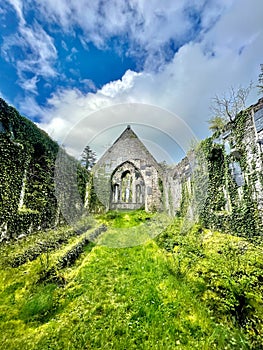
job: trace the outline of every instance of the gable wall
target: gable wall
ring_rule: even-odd
[[[101,158],[94,167],[92,171],[94,175],[94,187],[100,201],[105,205],[106,209],[109,209],[109,205],[111,196],[111,177],[116,168],[128,161],[132,163],[141,172],[145,185],[145,209],[148,211],[161,209],[161,195],[159,187],[159,178],[161,175],[161,170],[158,164],[133,132],[127,130],[126,134],[118,139],[113,145]]]

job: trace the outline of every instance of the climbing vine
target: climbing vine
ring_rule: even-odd
[[[245,133],[247,129],[247,125],[250,121],[250,109],[240,112],[235,120],[227,125],[226,131],[230,133],[230,145],[233,151],[228,154],[225,150],[224,143],[215,143],[213,137],[208,138],[200,143],[208,162],[209,184],[205,207],[201,214],[201,220],[204,225],[212,228],[221,229],[227,232],[235,233],[241,236],[253,237],[259,235],[262,229],[262,219],[259,214],[258,205],[255,196],[255,191],[256,183],[260,176],[256,169],[254,157],[258,157],[256,147],[251,147],[253,154],[253,159],[248,160],[248,151],[244,139]],[[240,165],[240,178],[241,183],[237,183],[231,168],[234,162]]]
[[[56,225],[59,221],[59,214],[57,202],[55,194],[54,173],[56,157],[60,146],[48,136],[44,131],[40,129],[32,122],[18,113],[15,108],[7,105],[4,100],[0,99],[0,121],[1,125],[0,134],[0,152],[1,156],[0,161],[1,170],[0,177],[0,240],[17,237],[21,234],[29,233],[41,228],[47,228]],[[84,200],[84,191],[87,175],[84,173],[87,171],[77,164],[78,172],[78,184],[80,195]]]

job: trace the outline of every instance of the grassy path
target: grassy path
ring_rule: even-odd
[[[246,349],[250,348],[239,328],[218,319],[201,297],[205,285],[203,279],[198,279],[195,268],[183,277],[177,273],[173,256],[162,249],[154,240],[150,240],[139,246],[120,248],[114,248],[103,245],[103,242],[111,242],[114,232],[113,228],[101,238],[101,245],[88,246],[74,265],[58,272],[65,281],[63,286],[53,283],[38,283],[39,277],[44,267],[42,256],[17,268],[6,267],[1,270],[0,299],[0,342],[2,350],[22,349],[26,350],[41,349],[112,349],[116,350],[145,349]],[[50,264],[77,242],[75,237],[72,242],[57,251],[50,253]],[[183,263],[189,266],[190,255]],[[204,257],[200,261],[204,266]],[[173,229],[179,226],[175,224]]]
[[[44,286],[37,286],[31,290],[27,289],[28,280],[14,282],[5,293],[6,298],[8,293],[16,291],[13,295],[9,295],[9,307],[16,308],[11,316],[9,310],[3,330],[5,349],[141,349],[173,349],[175,345],[184,344],[186,340],[188,345],[205,344],[206,333],[212,330],[208,315],[203,310],[198,308],[198,300],[192,300],[191,292],[186,286],[180,285],[168,271],[166,259],[155,243],[147,243],[146,245],[132,248],[117,249],[101,247],[95,247],[92,252],[85,257],[79,266],[66,271],[65,277],[69,282],[65,288],[59,288],[52,284]],[[29,270],[20,271],[21,275]]]

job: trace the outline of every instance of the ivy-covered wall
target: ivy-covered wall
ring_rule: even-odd
[[[41,228],[46,228],[57,225],[60,220],[60,215],[55,195],[54,174],[55,161],[59,147],[44,131],[39,129],[34,123],[22,116],[12,107],[7,105],[4,100],[0,99],[0,206],[0,241],[9,238],[14,238],[20,235],[29,233]],[[85,175],[81,169],[78,174],[80,186],[80,192],[83,199],[85,195],[83,190],[85,187]]]
[[[202,211],[200,213],[200,219],[205,226],[222,230],[226,232],[235,233],[242,236],[254,236],[261,235],[263,231],[263,179],[262,148],[260,144],[262,130],[260,126],[255,126],[254,112],[263,109],[263,102],[261,98],[258,103],[239,113],[233,122],[228,123],[223,131],[212,136],[202,141],[200,146],[207,162],[208,182],[206,198]]]
[[[178,165],[166,169],[164,181],[166,210],[171,214],[187,215],[193,218],[198,214],[199,220],[207,227],[247,236],[253,236],[262,235],[263,227],[263,102],[261,98],[256,104],[239,113],[233,122],[228,123],[223,131],[217,133],[201,142],[197,149],[194,159],[183,159]]]
[[[263,191],[262,172],[263,168],[262,159],[262,150],[259,142],[260,138],[260,130],[256,127],[254,117],[255,110],[263,109],[262,98],[258,103],[239,113],[233,122],[228,124],[224,132],[216,138],[212,138],[203,142],[203,146],[209,159],[210,169],[210,178],[209,195],[207,201],[208,208],[212,208],[214,210],[204,212],[202,216],[205,223],[217,227],[234,232],[240,235],[253,236],[262,234],[262,222],[263,216],[262,207]]]
[[[193,160],[185,159],[174,167],[163,169],[164,175],[159,184],[158,188],[162,195],[163,206],[170,215],[190,213],[194,217],[198,214],[201,221],[205,226],[247,236],[259,235],[263,230],[263,126],[263,98],[258,103],[239,113],[233,122],[229,123],[222,132],[202,141],[199,146],[199,155]],[[59,147],[45,132],[36,127],[34,123],[23,117],[0,98],[0,240],[17,237],[21,234],[29,233],[41,228],[45,229],[57,225],[62,218],[56,196],[54,180],[54,169]],[[102,208],[94,189],[93,176],[80,166],[79,162],[64,152],[69,164],[76,163],[77,175],[77,186],[81,199],[90,210],[95,212]],[[67,192],[66,198],[70,197],[73,201],[72,206],[76,205],[70,195],[71,188],[61,182],[63,196]],[[199,159],[206,167],[195,166]],[[90,190],[85,190],[88,181]],[[62,170],[61,177],[65,175]]]

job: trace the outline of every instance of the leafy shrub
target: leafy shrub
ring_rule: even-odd
[[[105,225],[102,225],[96,229],[90,234],[86,236],[66,253],[61,257],[59,259],[56,266],[49,267],[49,264],[41,270],[40,277],[38,282],[55,282],[59,284],[65,284],[65,280],[58,273],[59,270],[70,266],[74,264],[75,262],[84,251],[84,247],[88,246],[92,249],[95,245],[92,241],[96,239],[100,235],[108,229]]]
[[[70,238],[76,235],[80,235],[84,233],[92,227],[88,224],[83,226],[76,229],[71,228],[65,231],[63,231],[59,234],[57,236],[49,237],[49,239],[42,239],[35,243],[34,246],[30,247],[23,252],[17,255],[8,262],[13,267],[17,267],[29,261],[35,260],[36,258],[44,252],[51,251],[59,248],[63,244],[67,244]]]
[[[191,230],[184,235],[180,231],[180,226],[179,221],[175,221],[172,225],[167,228],[156,240],[159,245],[166,250],[171,258],[169,265],[171,273],[191,287],[193,291],[202,303],[209,308],[213,318],[220,324],[225,325],[231,328],[239,328],[244,334],[248,345],[252,344],[251,348],[260,349],[263,332],[263,285],[262,270],[263,266],[262,255],[262,240],[257,239],[255,244],[248,240],[242,239],[232,235],[213,232],[202,228],[198,225],[193,226]]]

